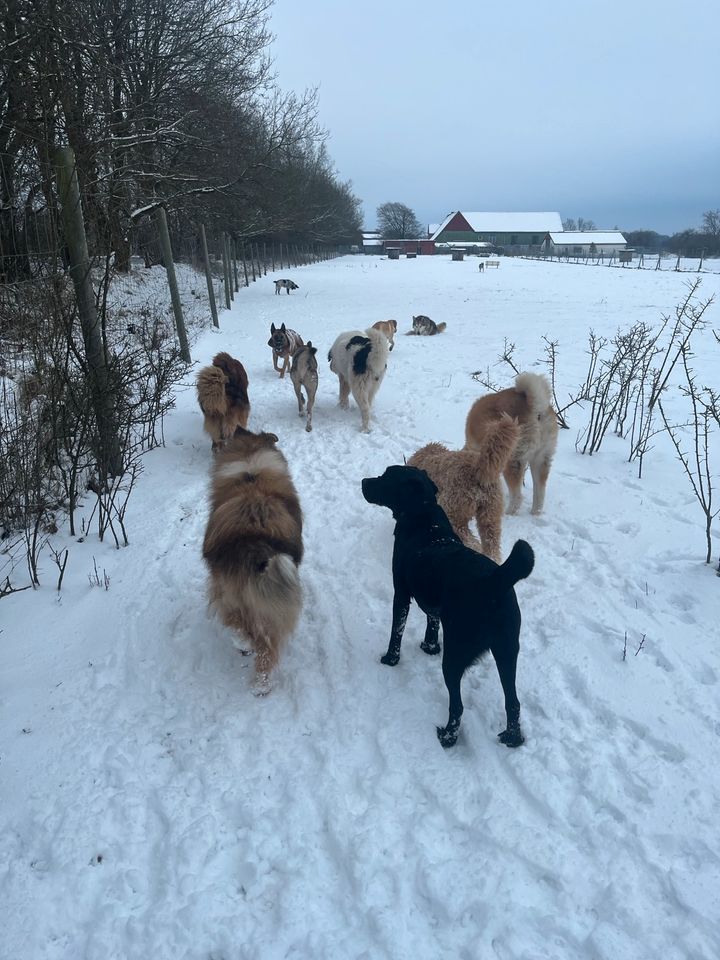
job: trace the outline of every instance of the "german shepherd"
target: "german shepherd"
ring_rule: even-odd
[[[211,492],[211,510],[203,543],[203,556],[210,573],[209,600],[225,625],[238,631],[236,643],[242,650],[242,636],[248,640],[255,654],[255,694],[262,695],[270,691],[272,673],[284,645],[297,624],[303,604],[298,570],[303,554],[301,506],[283,454],[276,448],[277,436],[271,433],[252,434],[240,426],[214,461]]]
[[[307,413],[306,432],[312,432],[312,415],[315,397],[318,385],[318,367],[316,358],[317,348],[313,346],[311,341],[297,350],[293,358],[290,373],[298,402],[299,417],[304,415],[305,400],[300,389],[304,386],[307,396]]]
[[[546,375],[525,372],[517,375],[514,387],[480,397],[471,407],[465,424],[466,450],[481,450],[485,447],[488,435],[498,420],[505,414],[519,422],[520,434],[509,460],[503,471],[510,495],[507,513],[516,514],[522,502],[522,485],[526,467],[530,467],[533,483],[532,514],[540,514],[543,509],[548,475],[557,444],[559,428],[555,411],[551,404],[551,389]]]
[[[212,452],[217,452],[232,435],[238,426],[246,428],[250,412],[250,405],[248,397],[248,377],[243,365],[226,352],[216,354],[211,366],[204,367],[199,371],[196,384],[199,405],[204,415],[204,429],[212,437]]]
[[[299,289],[299,286],[293,281],[289,279],[280,279],[274,281],[275,287],[275,293],[276,295],[280,293],[281,289],[286,289],[287,294],[289,295],[291,290]]]
[[[442,332],[446,329],[447,324],[444,322],[437,324],[430,318],[424,315],[413,316],[412,320],[413,326],[412,330],[407,332],[407,335],[429,336],[433,336]]]
[[[274,369],[280,372],[280,378],[284,378],[285,373],[290,365],[290,360],[298,349],[303,345],[303,340],[297,332],[286,327],[284,322],[279,329],[272,322],[271,327],[271,335],[267,344],[272,348]],[[278,359],[283,359],[282,370],[278,364]]]
[[[371,328],[379,330],[384,333],[388,340],[390,345],[389,348],[391,352],[394,346],[394,336],[397,331],[397,321],[393,320],[389,320],[387,321],[379,321],[373,324]]]
[[[349,405],[349,396],[351,392],[361,412],[362,424],[361,428],[364,433],[369,433],[370,410],[376,393],[385,375],[389,350],[389,345],[386,336],[378,330],[371,328],[365,331],[356,330],[343,333],[339,335],[328,353],[330,368],[339,377],[339,405],[346,410]]]
[[[391,636],[387,651],[381,659],[382,664],[393,666],[399,662],[401,643],[411,599],[415,599],[427,617],[425,637],[420,648],[427,654],[440,654],[439,625],[443,627],[442,670],[449,696],[449,713],[447,725],[436,729],[442,747],[451,747],[457,740],[463,709],[461,683],[464,672],[488,650],[493,654],[505,697],[506,727],[497,737],[507,747],[519,747],[524,741],[520,721],[520,707],[515,684],[521,617],[514,589],[515,583],[531,574],[535,556],[528,542],[518,539],[505,563],[499,566],[490,559],[464,546],[456,535],[446,515],[436,501],[436,487],[425,471],[409,466],[389,466],[381,477],[362,479],[362,493],[367,502],[390,508],[396,521],[392,565],[394,589]]]

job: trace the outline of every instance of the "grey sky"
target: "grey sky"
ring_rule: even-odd
[[[703,210],[720,207],[720,114],[717,49],[720,38],[720,0],[700,0],[684,5],[666,0],[520,0],[492,3],[479,0],[277,0],[272,10],[273,55],[280,85],[287,90],[319,85],[320,120],[330,133],[329,150],[342,178],[349,179],[364,202],[366,227],[374,226],[376,206],[383,201],[402,201],[414,209],[421,222],[438,222],[451,210],[557,210],[564,216],[593,218],[598,227],[647,228],[668,232],[699,225]]]

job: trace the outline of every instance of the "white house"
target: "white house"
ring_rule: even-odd
[[[544,248],[546,252],[560,256],[592,256],[602,254],[606,255],[623,251],[627,248],[627,242],[622,233],[618,231],[564,231],[560,232],[548,232],[544,242]]]

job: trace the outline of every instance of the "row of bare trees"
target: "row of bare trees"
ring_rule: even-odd
[[[147,218],[160,204],[167,209],[174,237],[195,236],[202,220],[217,233],[227,230],[249,237],[332,244],[351,239],[360,225],[359,203],[348,183],[340,182],[325,149],[325,135],[318,125],[315,92],[284,93],[277,87],[268,56],[270,0],[52,0],[5,0],[0,28],[0,271],[8,280],[33,276],[36,230],[28,229],[32,221],[54,220],[57,201],[51,170],[57,146],[68,145],[74,150],[91,254],[110,253],[116,270],[128,270],[132,249],[142,245]]]

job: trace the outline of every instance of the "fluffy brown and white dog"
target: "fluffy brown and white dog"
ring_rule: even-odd
[[[341,333],[336,339],[328,354],[331,370],[339,377],[339,405],[344,409],[348,409],[350,392],[361,411],[362,424],[361,428],[363,432],[369,432],[370,411],[376,393],[385,375],[389,353],[389,344],[385,334],[371,327],[365,331],[355,330]]]
[[[380,330],[387,338],[389,342],[389,348],[392,352],[394,345],[394,336],[397,331],[397,321],[393,320],[386,321],[378,321],[372,325],[372,329]]]
[[[283,454],[276,448],[277,436],[271,433],[253,434],[239,427],[214,462],[211,492],[211,510],[204,539],[203,555],[210,572],[209,597],[211,606],[219,615],[223,623],[238,632],[237,647],[245,649],[241,638],[248,640],[255,655],[255,693],[261,695],[269,692],[272,671],[287,640],[297,624],[303,604],[298,570],[303,554],[301,506]]]
[[[271,335],[267,343],[272,349],[274,369],[280,372],[280,378],[284,378],[285,372],[289,368],[291,359],[299,348],[304,345],[303,340],[297,332],[286,327],[285,322],[278,329],[272,322],[271,327]],[[283,362],[282,370],[277,362],[280,358]]]
[[[438,489],[437,502],[445,512],[456,534],[465,545],[482,553],[499,563],[504,503],[500,477],[519,439],[521,428],[517,421],[503,414],[500,419],[489,425],[480,450],[451,450],[438,443],[431,443],[417,451],[408,461],[408,465],[424,470]],[[469,529],[469,523],[475,518],[480,536],[480,542]]]
[[[281,289],[286,289],[287,294],[289,295],[291,290],[299,289],[299,286],[293,281],[289,279],[280,279],[274,281],[275,287],[275,294],[280,294]]]
[[[211,366],[203,367],[198,374],[196,387],[199,405],[204,415],[204,428],[211,437],[213,453],[221,448],[225,441],[232,436],[237,426],[246,427],[250,412],[250,405],[248,397],[248,377],[242,363],[225,352],[220,352],[214,358]]]
[[[520,435],[508,463],[503,472],[511,495],[506,512],[514,515],[522,503],[522,485],[526,467],[530,467],[533,483],[532,514],[539,514],[543,511],[547,481],[557,442],[559,428],[555,411],[551,404],[551,389],[548,379],[543,375],[525,372],[517,375],[514,387],[480,397],[472,406],[467,417],[465,431],[466,439],[465,450],[481,450],[486,446],[488,433],[504,414],[517,419],[520,425]]]
[[[317,348],[313,346],[311,340],[297,350],[293,358],[290,373],[297,399],[299,416],[303,417],[305,402],[301,388],[304,387],[307,398],[307,413],[306,432],[312,432],[312,415],[318,384],[318,367],[316,358]]]
[[[413,316],[412,321],[413,326],[412,330],[407,332],[407,335],[430,336],[436,335],[444,331],[448,325],[444,322],[437,324],[430,318],[424,315]]]

